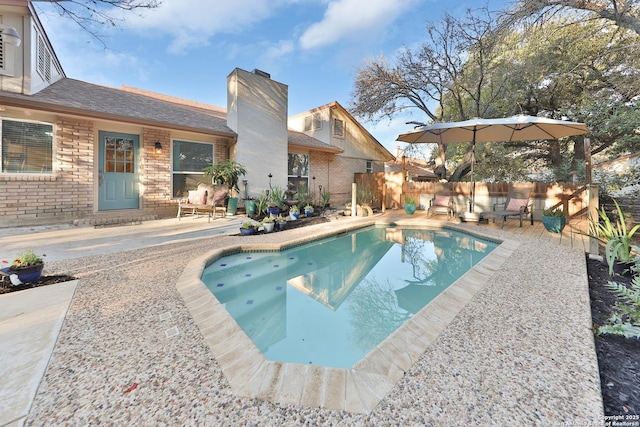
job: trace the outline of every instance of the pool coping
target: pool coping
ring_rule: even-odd
[[[417,224],[412,221],[373,221],[345,226],[276,244],[258,244],[236,245],[210,251],[189,263],[176,283],[176,287],[230,385],[232,392],[239,396],[266,400],[275,403],[324,408],[368,415],[390,391],[469,302],[485,287],[506,261],[520,245],[518,241],[491,237],[446,223]],[[372,225],[392,225],[455,230],[500,243],[495,249],[349,369],[343,369],[267,360],[233,318],[200,279],[205,268],[219,258],[230,253],[251,250],[279,250]]]

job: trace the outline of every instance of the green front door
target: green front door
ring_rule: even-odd
[[[134,209],[139,209],[139,189],[138,169],[139,139],[138,135],[107,132],[99,131],[99,138],[99,210]]]

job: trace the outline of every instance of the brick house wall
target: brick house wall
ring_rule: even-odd
[[[91,214],[93,209],[94,191],[93,181],[94,171],[94,130],[92,122],[58,117],[55,124],[55,149],[53,161],[55,173],[51,175],[4,175],[0,177],[3,190],[0,194],[0,205],[5,206],[0,211],[0,226],[5,226],[69,221],[74,218],[81,218]]]

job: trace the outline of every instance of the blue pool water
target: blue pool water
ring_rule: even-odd
[[[242,252],[220,258],[205,269],[201,279],[269,360],[341,368],[349,368],[496,247],[497,243],[452,230],[412,229],[397,227],[371,227],[277,252]]]

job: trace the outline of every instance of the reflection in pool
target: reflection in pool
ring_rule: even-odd
[[[438,229],[413,229],[386,226],[368,228],[276,252],[241,252],[218,259],[205,269],[201,279],[267,358],[271,360],[343,368],[349,368],[495,248],[497,243],[454,230]]]

